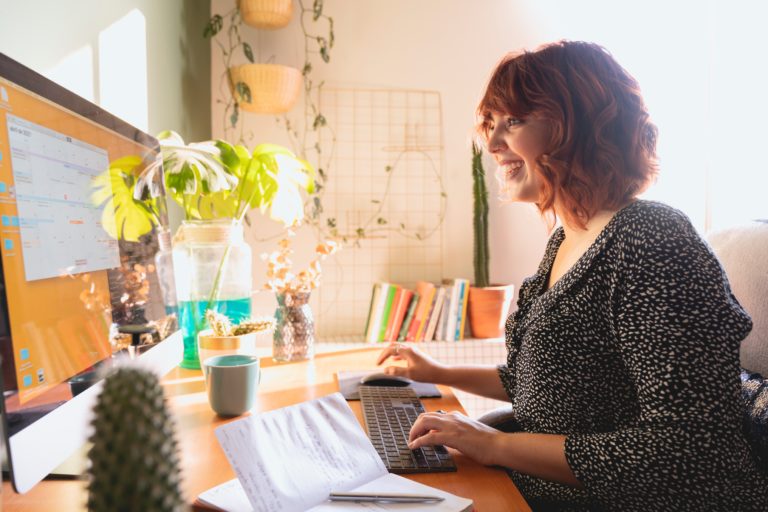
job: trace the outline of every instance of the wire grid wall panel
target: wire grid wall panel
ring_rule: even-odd
[[[376,282],[391,282],[413,289],[417,280],[440,282],[443,268],[443,244],[442,221],[445,209],[442,112],[440,95],[437,91],[373,89],[328,89],[321,91],[319,106],[335,139],[334,145],[320,139],[320,145],[334,147],[329,160],[323,200],[322,223],[332,222],[340,237],[346,241],[344,249],[324,262],[322,284],[319,288],[317,327],[319,337],[348,335],[359,341],[363,338],[373,286]]]

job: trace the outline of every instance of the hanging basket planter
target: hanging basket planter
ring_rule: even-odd
[[[273,64],[247,64],[230,68],[231,83],[234,89],[232,93],[240,109],[249,112],[263,114],[277,114],[289,111],[295,104],[299,96],[302,83],[302,76],[300,71],[291,67]],[[241,82],[246,83],[250,92],[250,97],[242,95],[236,84]]]
[[[242,19],[247,24],[256,28],[273,30],[287,26],[291,19],[293,12],[293,0],[239,0],[238,4]]]

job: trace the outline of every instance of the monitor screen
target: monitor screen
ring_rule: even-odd
[[[137,174],[160,153],[156,140],[0,53],[0,354],[2,358],[3,414],[10,470],[15,488],[22,493],[46,474],[84,440],[90,406],[96,393],[98,377],[118,359],[114,355],[128,350],[158,357],[164,340],[176,331],[176,316],[167,290],[162,289],[158,276],[171,258],[160,258],[160,233],[167,232],[167,217],[162,200],[155,200],[157,225],[134,241],[119,240],[108,233],[115,208],[95,200],[95,189],[111,182],[103,179],[111,165],[131,156],[135,164],[130,172]],[[151,332],[133,338],[126,331],[126,326],[146,326]],[[60,450],[61,438],[74,428],[72,447]],[[44,464],[36,460],[52,450],[57,454]],[[47,440],[41,439],[49,427],[59,433]],[[144,351],[131,346],[132,340],[139,342]]]

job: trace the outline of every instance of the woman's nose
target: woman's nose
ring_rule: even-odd
[[[506,144],[503,138],[498,132],[499,131],[494,130],[490,135],[487,143],[488,151],[493,154],[501,151],[506,148]]]

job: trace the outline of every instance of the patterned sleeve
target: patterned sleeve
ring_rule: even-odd
[[[751,320],[732,295],[725,274],[711,251],[681,213],[650,219],[627,230],[615,248],[615,274],[612,280],[610,315],[611,327],[638,399],[639,419],[632,424],[613,432],[571,435],[566,441],[566,458],[575,475],[591,495],[599,501],[629,508],[641,506],[643,496],[667,497],[670,507],[685,503],[687,492],[717,492],[717,487],[730,485],[709,477],[712,460],[729,460],[720,454],[736,452],[739,439],[738,343],[751,331]],[[739,477],[734,467],[734,479]]]

